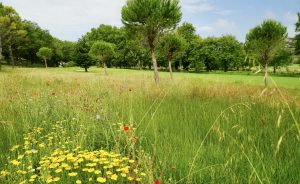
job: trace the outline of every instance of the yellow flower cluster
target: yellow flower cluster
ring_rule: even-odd
[[[56,149],[50,156],[43,157],[39,163],[40,165],[37,169],[47,177],[48,179],[47,183],[51,183],[55,177],[59,177],[67,174],[68,177],[72,178],[76,178],[78,184],[86,178],[91,182],[96,181],[100,183],[104,183],[108,181],[141,181],[143,176],[145,176],[145,173],[139,171],[138,166],[135,161],[130,159],[127,157],[123,157],[119,154],[102,150],[91,151],[85,150],[81,150],[77,148],[72,150],[73,151]]]
[[[10,163],[9,171],[20,178],[19,183],[36,182],[41,183],[70,182],[79,184],[82,183],[106,183],[106,182],[110,183],[114,182],[119,183],[123,183],[135,181],[136,182],[142,181],[146,174],[140,171],[140,167],[136,160],[125,157],[120,154],[103,150],[96,150],[94,151],[84,150],[79,146],[74,149],[67,149],[66,143],[76,144],[70,140],[70,137],[63,137],[66,139],[61,139],[62,135],[65,131],[61,123],[57,122],[50,133],[45,134],[45,130],[41,128],[34,128],[32,132],[24,134],[24,146],[16,145],[11,148],[11,151],[17,153],[16,158],[9,161]],[[1,171],[0,177],[8,177],[9,173],[8,171]],[[9,176],[13,178],[14,176]]]
[[[3,178],[10,174],[11,173],[5,170],[1,170],[3,171],[0,171],[0,178]]]

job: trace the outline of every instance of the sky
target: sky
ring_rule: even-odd
[[[297,20],[297,12],[300,12],[300,0],[181,0],[180,4],[183,14],[181,22],[191,22],[196,28],[197,32],[201,37],[218,36],[229,34],[233,35],[242,42],[244,42],[247,32],[252,28],[261,23],[266,19],[273,19],[281,22],[288,30],[289,38],[295,35],[295,24]],[[121,19],[121,9],[127,0],[1,0],[4,5],[14,7],[22,18],[38,23],[41,28],[49,30],[52,35],[60,39],[65,40],[75,41],[87,32],[93,27],[97,27],[101,24],[108,24],[120,27],[122,26]]]

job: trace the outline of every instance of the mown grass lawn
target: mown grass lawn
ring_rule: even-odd
[[[35,174],[34,182],[41,183],[51,182],[74,183],[79,180],[85,183],[91,179],[92,183],[99,182],[101,177],[109,183],[151,183],[156,180],[165,183],[299,183],[300,179],[300,134],[299,129],[300,79],[295,77],[273,77],[280,89],[272,87],[263,93],[263,77],[258,75],[234,74],[201,74],[175,73],[175,81],[170,81],[168,72],[160,72],[161,82],[159,86],[154,84],[153,73],[149,71],[110,69],[107,77],[100,68],[91,68],[88,74],[77,68],[23,69],[13,70],[6,68],[0,75],[0,170],[7,172],[0,177],[0,182],[13,183],[28,182]],[[117,171],[120,164],[109,169],[109,163],[104,164],[94,159],[96,166],[91,166],[102,173],[84,172],[87,160],[76,163],[66,157],[63,162],[70,164],[70,171],[63,167],[61,162],[57,165],[45,165],[41,160],[47,160],[57,149],[73,153],[73,160],[79,160],[80,149],[86,154],[96,150],[106,150],[110,156],[116,153],[133,161],[135,163],[125,162],[138,171]],[[27,142],[28,132],[33,139]],[[17,149],[10,150],[14,145],[20,145]],[[62,167],[62,173],[55,171]],[[69,173],[78,173],[71,177]],[[41,127],[41,131],[33,127]],[[25,156],[18,159],[21,154]],[[117,175],[110,174],[109,171]]]

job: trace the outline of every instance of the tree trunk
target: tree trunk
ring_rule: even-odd
[[[47,67],[47,59],[44,59],[45,67],[46,69]]]
[[[85,68],[85,72],[88,72],[88,70],[86,66]]]
[[[10,62],[11,60],[12,68],[16,67],[15,66],[15,64],[12,50],[11,42],[9,39],[9,45],[8,46],[9,52]]]
[[[173,81],[173,75],[172,70],[171,61],[169,61],[169,66],[170,76]]]
[[[107,70],[106,62],[103,62],[103,66],[105,73],[105,75],[108,75]]]
[[[227,72],[228,71],[228,67],[226,65],[224,68],[224,72]]]
[[[264,83],[266,89],[268,85],[268,63],[266,63],[265,66],[265,70]]]
[[[273,73],[276,73],[276,69],[277,69],[275,64],[273,68]]]
[[[150,50],[153,63],[154,71],[154,77],[156,84],[159,84],[159,77],[158,72],[157,61],[154,51],[154,46],[151,46],[151,43],[150,45]]]
[[[224,62],[224,72],[227,72],[228,70],[228,64],[226,60]]]
[[[172,60],[173,54],[171,51],[168,55],[168,65],[170,73],[170,76],[173,81],[172,65]]]
[[[139,70],[142,70],[141,62],[142,61],[138,60],[138,64]]]

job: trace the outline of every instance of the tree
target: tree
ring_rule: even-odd
[[[185,21],[182,25],[177,28],[177,33],[181,36],[188,41],[189,41],[193,40],[196,36],[196,29],[193,24],[186,22]]]
[[[179,54],[180,52],[184,51],[186,43],[185,42],[184,38],[182,38],[179,34],[175,33],[168,33],[170,34],[166,34],[159,42],[158,49],[164,56],[166,56],[168,62],[168,66],[170,73],[171,79],[173,79],[172,68],[172,63],[175,54]]]
[[[296,27],[295,31],[299,34],[296,34],[295,39],[296,43],[295,44],[295,53],[298,55],[300,55],[300,13],[297,13],[298,17],[298,20],[296,24],[295,23]]]
[[[105,74],[107,75],[107,69],[106,71],[107,65],[107,61],[114,56],[115,52],[114,51],[114,45],[110,43],[103,41],[96,41],[92,46],[89,52],[89,55],[94,58],[101,62],[102,62],[104,70],[105,70]]]
[[[276,73],[276,69],[280,66],[288,65],[292,64],[293,59],[292,54],[292,52],[286,48],[282,48],[276,52],[274,56],[270,62],[270,65],[273,66],[273,72]]]
[[[3,56],[2,51],[3,53],[2,44],[3,40],[6,30],[5,32],[4,26],[6,23],[6,19],[4,17],[4,7],[2,3],[0,3],[0,71],[2,68],[2,64]]]
[[[94,42],[102,40],[103,41],[110,43],[117,44],[121,42],[123,37],[123,33],[122,33],[121,29],[118,28],[114,26],[101,24],[98,28],[92,28],[90,32],[86,33],[85,37],[90,47],[94,44]]]
[[[156,83],[159,84],[159,79],[157,61],[154,51],[156,46],[157,38],[163,33],[170,30],[174,29],[180,21],[182,15],[179,4],[179,0],[127,0],[126,5],[122,9],[122,22],[127,28],[132,29],[138,32],[142,33],[147,40],[149,46],[153,64],[154,70],[154,78]]]
[[[15,64],[13,53],[13,46],[26,36],[27,32],[23,29],[23,25],[20,17],[16,11],[11,7],[7,6],[3,6],[1,3],[0,8],[0,21],[1,47],[2,49],[2,43],[6,43],[8,49],[10,61],[14,68]]]
[[[175,62],[175,67],[178,69],[181,64],[183,68],[183,69],[188,70],[193,64],[195,68],[196,66],[196,70],[198,70],[198,66],[200,66],[197,50],[196,48],[198,47],[201,40],[200,36],[196,35],[196,29],[193,25],[193,24],[186,22],[185,21],[182,25],[177,28],[177,30],[176,30],[179,35],[184,38],[187,44],[187,46],[184,52],[181,57],[178,58]]]
[[[137,67],[142,70],[143,65],[147,63],[149,60],[149,53],[147,49],[147,45],[142,42],[145,40],[138,35],[131,36],[130,33],[123,29],[125,33],[123,38],[121,42],[117,45],[116,54],[114,58],[114,62],[115,66],[124,67]]]
[[[208,71],[219,69],[218,56],[219,56],[218,51],[219,48],[218,43],[218,38],[213,37],[209,37],[205,39],[204,39],[200,46],[196,49],[198,55],[200,59],[199,60],[204,63],[207,72]]]
[[[50,59],[52,55],[52,51],[51,49],[46,47],[41,47],[43,48],[40,48],[38,52],[36,54],[38,57],[44,60],[45,66],[47,69],[47,59]]]
[[[285,39],[287,38],[287,28],[282,25],[281,23],[271,20],[266,20],[261,24],[250,30],[246,37],[246,42],[245,44],[248,52],[253,54],[256,55],[260,63],[264,66],[265,73],[264,82],[266,88],[268,84],[268,65],[274,56],[274,55],[278,49],[282,48],[285,43]]]
[[[27,34],[23,43],[19,46],[18,45],[18,49],[16,53],[19,57],[25,59],[26,65],[30,64],[39,63],[40,61],[36,54],[41,47],[47,47],[52,48],[53,42],[53,38],[48,31],[43,29],[37,24],[33,22],[25,20],[24,22],[23,20],[24,30],[26,30]],[[50,62],[46,63],[49,64],[49,63]]]
[[[233,36],[229,35],[225,35],[227,36],[223,36],[218,39],[218,51],[217,49],[218,55],[218,59],[220,68],[221,68],[225,71],[223,72],[227,72],[229,68],[233,68],[234,67],[238,68],[241,64],[245,57],[245,55],[242,44]]]
[[[61,59],[66,62],[68,62],[72,60],[72,56],[74,52],[75,43],[70,41],[62,41],[61,44],[62,57]]]
[[[94,64],[95,64],[95,61],[88,55],[89,49],[89,45],[88,45],[85,37],[83,37],[78,40],[79,41],[75,44],[74,48],[74,52],[73,59],[77,65],[85,69],[85,72],[88,72],[88,68]]]

